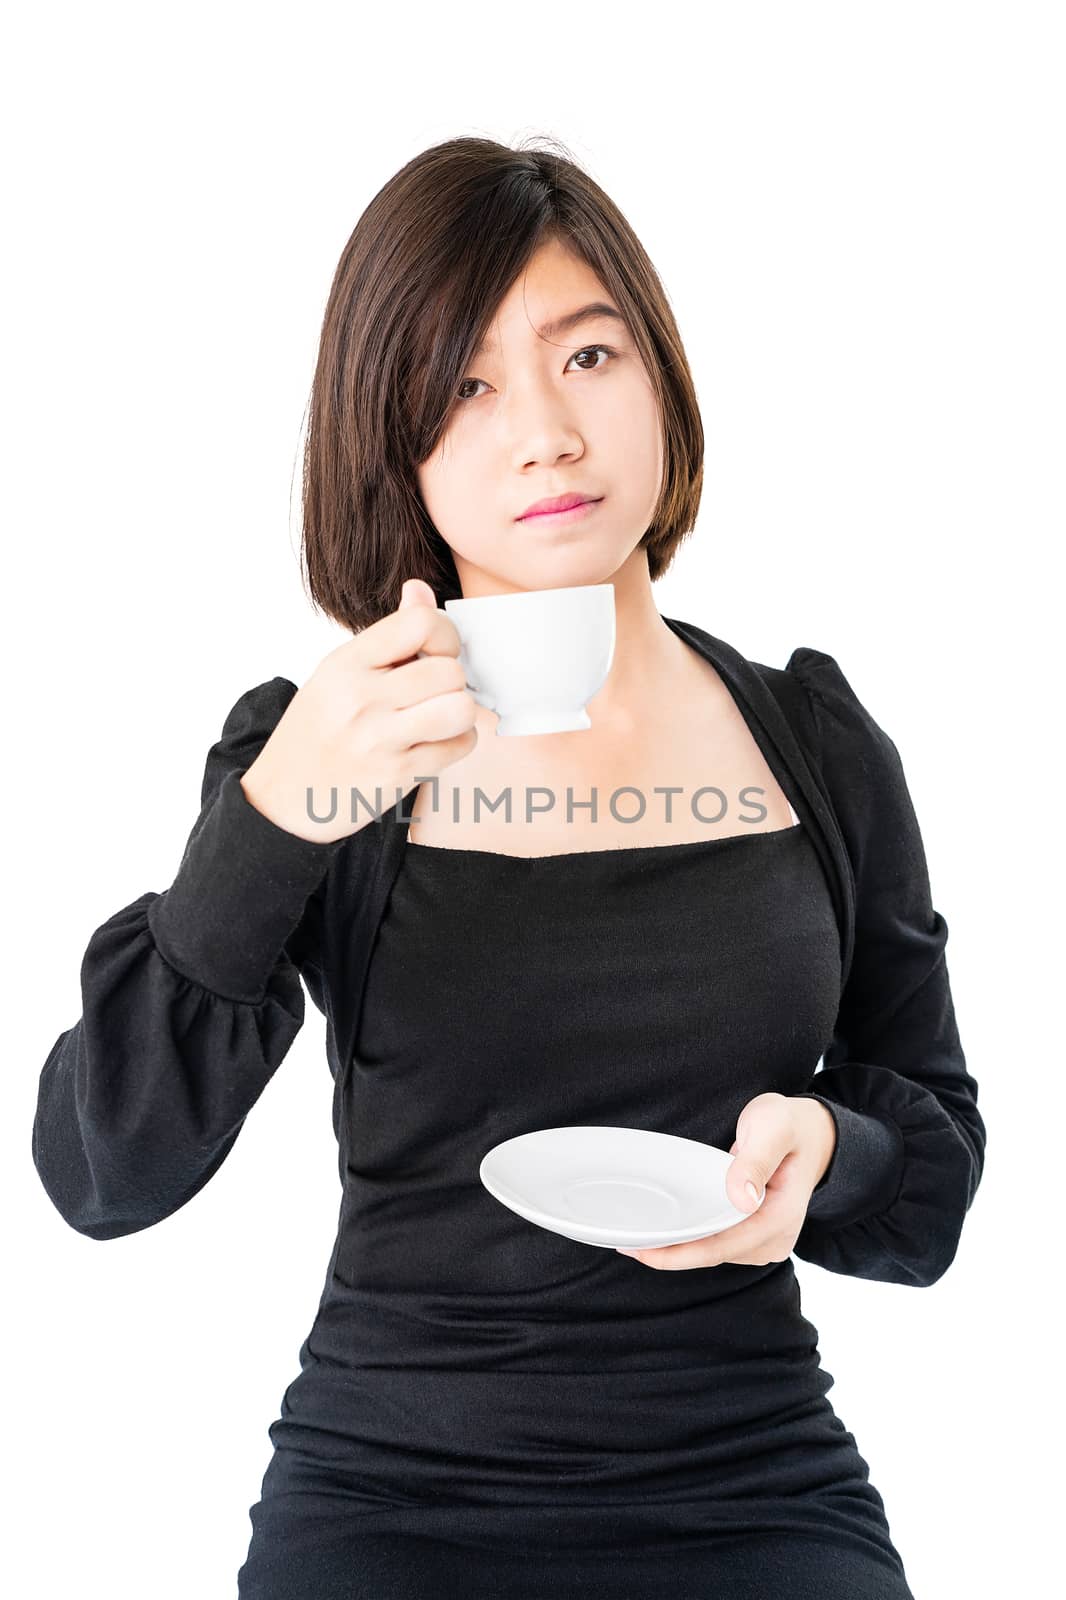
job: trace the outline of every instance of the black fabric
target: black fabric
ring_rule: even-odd
[[[450,1507],[480,1507],[517,1542],[534,1543],[544,1505],[583,1506],[585,1549],[618,1550],[620,1508],[666,1509],[683,1561],[693,1534],[703,1534],[703,1581],[721,1576],[714,1535],[804,1533],[868,1556],[860,1593],[875,1593],[894,1562],[898,1594],[903,1571],[865,1461],[825,1397],[833,1379],[819,1363],[816,1328],[802,1315],[793,1262],[665,1274],[532,1225],[493,1198],[477,1177],[481,1157],[498,1142],[539,1127],[605,1123],[674,1133],[729,1148],[742,1105],[763,1089],[802,1094],[835,1016],[841,978],[837,925],[816,854],[802,825],[762,834],[531,858],[408,845],[374,943],[349,1089],[353,1144],[331,1282],[270,1435],[273,1444],[241,1595],[281,1594],[277,1521],[298,1494],[317,1519],[330,1510],[361,1574],[358,1522],[364,1511],[402,1510],[406,1527],[447,1530]],[[487,1587],[491,1570],[469,1552],[462,1559],[472,1588]],[[445,1542],[434,1567],[458,1583],[460,1553]],[[661,1541],[658,1556],[665,1583],[675,1552]],[[639,1549],[645,1534],[634,1526],[624,1538]],[[560,1579],[574,1578],[555,1550]]]
[[[587,1512],[561,1491],[550,1505],[523,1510],[524,1535],[516,1532],[514,1513],[459,1506],[442,1509],[367,1511],[352,1519],[343,1499],[301,1490],[273,1496],[252,1508],[255,1533],[240,1577],[240,1600],[498,1600],[710,1600],[915,1600],[897,1558],[859,1535],[825,1537],[794,1514],[779,1516],[767,1507],[750,1527],[741,1513],[730,1513],[728,1525],[702,1529],[690,1506],[655,1508],[627,1505],[597,1514],[597,1537],[591,1539]]]
[[[384,1542],[419,1530],[447,1588],[447,1543],[470,1515],[540,1548],[555,1513],[580,1502],[602,1530],[620,1506],[652,1515],[645,1537],[667,1536],[664,1571],[698,1545],[701,1577],[769,1573],[773,1537],[796,1535],[809,1555],[846,1549],[870,1570],[850,1594],[908,1594],[880,1503],[852,1437],[832,1414],[813,1327],[802,1317],[792,1262],[669,1274],[547,1233],[512,1216],[476,1180],[481,1154],[510,1133],[572,1121],[631,1123],[730,1144],[741,1105],[768,1086],[819,1097],[837,1120],[838,1146],[793,1252],[834,1272],[928,1286],[950,1265],[983,1168],[985,1132],[955,1026],[944,953],[947,925],[931,904],[925,857],[898,754],[827,654],[797,649],[784,672],[755,663],[696,627],[663,619],[718,668],[802,823],[778,834],[532,860],[405,845],[407,800],[338,844],[315,845],[280,830],[249,805],[238,782],[296,691],[279,677],[242,695],[208,756],[198,817],[171,887],[116,911],[91,937],[81,968],[83,1016],[57,1040],[41,1072],[32,1154],[46,1191],[65,1221],[91,1238],[108,1239],[160,1222],[194,1197],[218,1168],[303,1021],[303,987],[325,1015],[342,1195],[341,1221],[317,1315],[277,1421],[242,1594],[385,1594],[352,1576],[374,1515],[387,1514]],[[520,886],[525,963],[484,989],[479,920],[450,925],[448,904],[475,893],[500,932]],[[269,1578],[302,1511],[344,1558],[351,1588]],[[529,1070],[519,1089],[508,1064],[518,1049],[549,1046],[565,1077]],[[549,958],[553,930],[567,937],[566,959]]]

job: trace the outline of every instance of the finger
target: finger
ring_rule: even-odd
[[[664,1270],[681,1270],[719,1265],[756,1251],[776,1233],[776,1226],[769,1224],[761,1212],[757,1215],[703,1238],[667,1246],[633,1250],[618,1249],[617,1253],[632,1257],[642,1264]]]
[[[435,608],[437,603],[433,589],[426,581],[418,578],[407,578],[402,585],[398,609],[407,607],[413,604],[427,604]]]
[[[401,711],[434,697],[467,690],[465,671],[457,657],[427,655],[399,666],[387,675],[380,692],[382,702],[393,710]]]
[[[795,1124],[787,1098],[775,1093],[759,1095],[744,1108],[738,1121],[738,1136],[731,1151],[735,1158],[726,1173],[726,1193],[733,1205],[745,1213],[752,1213],[762,1205],[768,1183],[794,1146]]]
[[[430,603],[406,603],[357,634],[351,643],[358,648],[361,659],[367,666],[385,669],[416,659],[420,650],[429,655],[450,655],[458,658],[461,648],[461,641],[455,624],[448,615]],[[421,595],[428,590],[428,585],[415,592]]]

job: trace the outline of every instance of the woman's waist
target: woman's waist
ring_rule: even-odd
[[[388,1282],[351,1280],[333,1271],[305,1348],[314,1357],[340,1367],[424,1368],[457,1372],[524,1372],[547,1374],[619,1373],[726,1367],[774,1358],[795,1365],[818,1366],[817,1330],[802,1314],[799,1289],[791,1260],[762,1267],[730,1264],[681,1274],[660,1273],[613,1253],[589,1270],[543,1277],[491,1291],[481,1285],[467,1291],[445,1281],[409,1285],[397,1271]]]
[[[767,1493],[812,1493],[863,1473],[852,1440],[836,1419],[826,1395],[834,1380],[818,1364],[774,1357],[629,1370],[523,1371],[464,1370],[417,1365],[342,1366],[311,1356],[286,1392],[281,1417],[270,1426],[271,1441],[288,1466],[307,1471],[365,1503],[406,1504],[453,1499],[479,1502],[536,1500],[565,1487],[597,1498],[696,1499]]]

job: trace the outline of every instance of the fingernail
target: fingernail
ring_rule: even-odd
[[[753,1183],[749,1179],[745,1186],[747,1191],[751,1197],[753,1204],[757,1206],[759,1203],[759,1195]]]

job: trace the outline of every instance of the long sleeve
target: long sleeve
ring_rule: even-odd
[[[208,751],[198,816],[171,887],[161,893],[149,892],[115,913],[91,935],[80,968],[82,1016],[57,1039],[41,1071],[32,1140],[33,1161],[47,1194],[70,1227],[93,1239],[109,1239],[142,1230],[173,1213],[200,1191],[231,1150],[247,1114],[288,1051],[305,1017],[301,971],[318,997],[320,890],[338,844],[307,841],[273,824],[246,800],[240,781],[297,690],[288,680],[278,677],[246,692],[228,712],[220,740]]]
[[[807,691],[821,764],[856,877],[855,947],[832,1038],[806,1092],[829,1109],[837,1126],[837,1144],[829,1167],[814,1193],[793,1253],[830,1271],[886,1282],[928,1286],[940,1278],[955,1258],[965,1217],[982,1176],[987,1131],[977,1107],[977,1081],[968,1073],[954,1013],[946,960],[947,922],[933,907],[924,847],[897,747],[859,701],[835,660],[822,652],[801,647],[787,665]]]

